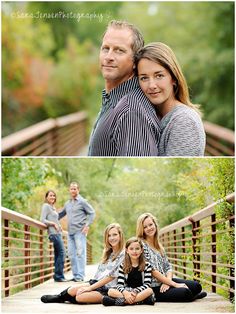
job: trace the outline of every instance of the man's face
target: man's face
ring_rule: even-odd
[[[107,83],[111,85],[111,89],[117,86],[123,82],[129,79],[133,74],[133,50],[132,52],[133,35],[131,30],[125,28],[123,29],[118,29],[111,27],[105,34],[103,40],[100,52],[100,66],[102,74]]]
[[[79,190],[77,185],[73,184],[71,184],[69,190],[71,197],[74,198],[79,194]]]

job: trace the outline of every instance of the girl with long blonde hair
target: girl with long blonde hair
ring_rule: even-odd
[[[155,294],[156,302],[188,302],[205,297],[207,292],[201,292],[202,288],[200,284],[196,281],[190,280],[186,280],[177,278],[173,278],[172,267],[168,260],[163,247],[159,239],[159,229],[156,217],[150,213],[144,213],[139,216],[137,220],[136,236],[142,241],[144,249],[144,254],[146,261],[150,263],[153,269],[152,274],[153,278],[152,281],[151,286]]]
[[[119,267],[122,262],[124,258],[124,237],[123,232],[121,226],[117,223],[112,223],[106,227],[104,234],[104,247],[102,259],[99,265],[95,275],[93,279],[89,280],[89,282],[70,287],[63,291],[57,295],[45,295],[41,297],[41,301],[45,303],[63,303],[68,301],[71,303],[86,304],[90,303],[96,304],[101,303],[104,296],[107,295],[108,289],[116,286],[117,282],[118,273]]]

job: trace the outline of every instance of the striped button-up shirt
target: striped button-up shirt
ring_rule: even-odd
[[[134,77],[129,80],[119,85],[118,87],[111,90],[109,94],[103,91],[102,100],[102,106],[90,138],[89,151],[88,156],[158,156],[158,144],[160,131],[159,120],[153,106],[142,92],[139,86],[137,77]]]

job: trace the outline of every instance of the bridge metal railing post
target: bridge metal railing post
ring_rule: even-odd
[[[211,242],[212,240],[211,246],[212,256],[211,254],[212,270],[212,281],[215,285],[216,283],[216,270],[217,272],[216,263],[216,253],[217,255],[216,248],[216,214],[212,214],[211,217]],[[216,287],[217,286],[213,285],[210,287],[212,288],[212,292],[216,293]]]
[[[199,269],[200,271],[200,251],[198,243],[199,239],[198,238],[198,231],[200,226],[200,222],[198,221],[194,221],[190,219],[190,220],[192,224],[192,238],[193,262],[194,278],[198,279],[199,281],[200,274]]]
[[[173,240],[174,246],[174,258],[177,259],[177,253],[176,255],[177,249],[177,244],[176,240],[177,242],[176,231],[175,229],[173,232],[173,236],[174,242]],[[178,263],[176,263],[175,267],[175,271],[178,271],[178,265],[177,267]]]
[[[184,279],[186,279],[186,275],[185,277],[186,271],[186,263],[185,258],[186,254],[185,241],[185,227],[181,227],[181,231],[182,247],[182,252],[184,257],[183,266]]]
[[[30,226],[26,225],[24,227],[24,252],[25,260],[24,258],[25,270],[25,288],[28,289],[30,288],[30,269],[31,271],[29,264],[30,266]]]
[[[235,280],[231,279],[230,280],[230,288],[229,297],[232,303],[233,301],[234,303],[235,293],[234,295],[235,287]],[[233,230],[229,232],[232,234],[232,238],[234,238],[235,234],[235,219],[233,215],[231,218],[230,216],[229,225],[231,230]],[[229,274],[230,278],[234,278],[235,276],[235,267],[229,269]],[[231,247],[231,251],[235,253],[235,250],[234,243],[231,243],[232,249]],[[228,263],[231,263],[231,261],[228,261]]]
[[[9,239],[9,224],[8,220],[4,219],[4,257],[8,264],[9,262],[9,251],[8,246],[9,242],[8,237]],[[4,288],[6,289],[5,296],[9,296],[9,277],[9,269],[7,268],[5,269],[4,270],[4,274],[5,278],[7,278],[4,282]]]
[[[44,278],[44,273],[43,262],[44,258],[43,257],[43,230],[41,229],[39,229],[39,242],[40,240],[39,250],[40,260],[39,258],[40,264],[40,283],[43,283],[44,281],[43,276]]]

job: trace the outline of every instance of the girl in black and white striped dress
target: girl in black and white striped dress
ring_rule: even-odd
[[[115,305],[138,304],[145,304],[154,305],[155,301],[153,291],[150,287],[152,278],[151,274],[152,270],[151,265],[145,261],[143,253],[143,246],[141,241],[135,237],[131,237],[126,243],[125,257],[124,262],[120,265],[118,278],[118,282],[116,288],[109,289],[108,296],[104,296],[102,303],[106,306]]]

